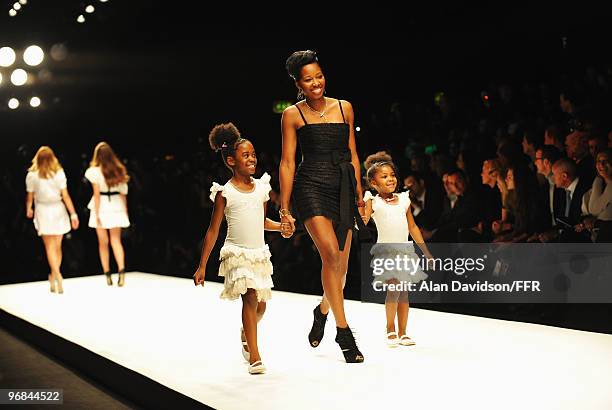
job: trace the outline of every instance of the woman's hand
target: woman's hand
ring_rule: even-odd
[[[28,219],[32,219],[34,215],[33,209],[32,208],[28,208],[26,212],[26,216]]]
[[[77,215],[76,214],[72,214],[70,217],[71,221],[71,225],[73,230],[77,230],[79,226],[79,220]]]
[[[102,226],[102,224],[99,216],[97,216],[96,219],[97,227],[101,228]]]
[[[199,285],[204,286],[205,278],[205,270],[200,268],[198,268],[194,274],[193,277],[195,287]]]

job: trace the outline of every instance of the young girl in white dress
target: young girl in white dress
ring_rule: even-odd
[[[126,169],[107,142],[100,142],[95,148],[90,167],[86,170],[85,177],[92,183],[93,194],[88,206],[90,210],[89,227],[96,229],[99,247],[99,255],[108,286],[113,286],[110,268],[109,241],[112,248],[119,274],[118,286],[123,286],[125,279],[125,255],[121,240],[121,229],[130,226],[128,215],[127,202],[128,187],[127,183],[129,179]]]
[[[405,256],[415,264],[408,263],[408,270],[402,265],[396,269],[386,270],[380,275],[375,277],[374,282],[378,282],[377,289],[383,289],[382,284],[393,284],[395,289],[387,285],[387,291],[385,304],[386,316],[386,342],[389,347],[394,347],[398,345],[408,346],[416,344],[406,333],[409,306],[407,289],[408,283],[416,283],[427,278],[427,274],[420,269],[420,257],[415,253],[413,243],[409,239],[409,234],[419,246],[427,259],[432,257],[414,220],[410,207],[409,191],[396,194],[397,182],[396,168],[390,156],[383,151],[369,156],[366,160],[367,178],[369,185],[379,193],[374,197],[369,191],[364,195],[365,209],[363,218],[365,223],[372,217],[376,225],[378,236],[377,242],[372,249],[373,258],[390,259],[395,260],[398,255],[403,261]],[[397,316],[398,328],[396,332],[395,321]]]
[[[50,269],[49,280],[51,292],[63,293],[62,275],[60,271],[62,259],[62,243],[63,235],[69,232],[71,227],[76,230],[80,224],[67,188],[67,181],[66,176],[59,162],[51,148],[47,146],[41,146],[32,160],[32,164],[26,177],[26,218],[32,218],[38,234],[43,240]],[[69,218],[66,208],[70,214]]]
[[[269,199],[270,177],[266,172],[259,180],[252,177],[256,169],[257,159],[254,147],[250,141],[241,137],[237,128],[231,123],[216,125],[209,135],[210,146],[216,151],[221,151],[223,162],[231,170],[233,175],[229,181],[223,185],[212,183],[210,199],[215,203],[209,226],[204,239],[200,263],[194,275],[194,285],[204,285],[207,261],[218,237],[219,228],[224,217],[227,222],[227,235],[220,254],[219,276],[224,277],[224,287],[220,298],[232,300],[241,297],[243,303],[241,337],[243,344],[243,356],[249,363],[249,374],[258,374],[266,372],[258,349],[257,334],[257,324],[265,312],[267,302],[271,297],[273,267],[271,263],[268,246],[264,241],[264,230],[281,231],[281,224],[266,218],[266,204]],[[283,226],[283,234],[290,234],[290,226]]]

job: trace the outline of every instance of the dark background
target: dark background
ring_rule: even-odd
[[[69,55],[61,62],[47,57],[38,70],[47,69],[47,79],[18,89],[7,84],[7,69],[0,69],[5,79],[0,86],[0,168],[3,182],[0,233],[3,264],[0,273],[3,283],[47,278],[43,247],[23,212],[25,170],[39,145],[51,145],[67,171],[70,192],[81,216],[81,228],[65,239],[63,271],[66,277],[100,273],[95,234],[86,224],[90,186],[81,178],[97,142],[105,139],[126,162],[132,178],[130,197],[131,228],[124,233],[128,270],[140,270],[189,277],[195,268],[210,212],[206,197],[211,181],[223,182],[227,176],[219,160],[207,147],[207,134],[216,123],[232,120],[260,151],[260,172],[271,171],[280,152],[280,116],[272,112],[273,101],[295,99],[295,88],[283,69],[285,60],[295,49],[316,49],[327,77],[327,95],[350,100],[355,108],[360,156],[385,147],[399,150],[427,128],[420,113],[431,110],[434,92],[443,91],[457,101],[478,106],[482,90],[493,93],[497,84],[545,86],[557,93],[564,79],[583,74],[589,66],[604,70],[610,65],[611,34],[606,24],[609,15],[597,10],[560,8],[444,6],[330,11],[324,3],[247,9],[230,4],[224,9],[197,9],[195,3],[137,1],[97,3],[94,15],[84,14],[85,3],[69,0],[58,2],[30,0],[13,19],[6,14],[14,1],[0,2],[0,47],[7,45],[19,50],[36,43],[47,53],[53,44],[65,44]],[[436,306],[432,308],[542,322],[601,331],[611,330],[605,307],[560,306],[558,315],[523,314],[489,306]],[[304,259],[312,269],[291,278],[282,273],[291,263],[275,267],[277,288],[313,293],[320,292],[316,253]],[[39,109],[8,110],[6,102],[11,96],[26,97],[36,94],[44,101]],[[393,106],[404,110],[401,128],[384,126],[393,120]],[[347,296],[358,298],[358,286],[349,285]],[[75,22],[79,13],[87,16],[84,25]]]

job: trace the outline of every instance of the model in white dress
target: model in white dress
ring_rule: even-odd
[[[29,171],[26,177],[26,191],[33,194],[34,206],[34,211],[33,222],[39,236],[46,235],[62,235],[68,233],[71,228],[70,218],[65,205],[62,199],[61,191],[67,188],[67,180],[64,172],[61,168],[54,175],[49,178],[41,178],[38,172]]]
[[[386,270],[380,275],[374,276],[374,282],[387,282],[391,280],[395,280],[401,283],[416,283],[429,277],[421,268],[420,258],[415,252],[413,243],[409,238],[409,231],[406,213],[410,206],[409,192],[403,192],[399,194],[394,194],[395,202],[389,202],[378,195],[374,196],[368,191],[364,196],[364,201],[371,200],[372,212],[371,216],[374,220],[378,234],[377,242],[371,249],[372,259],[395,259],[399,256],[403,260],[405,256],[413,262],[408,264],[408,269],[404,269],[405,263],[398,267],[403,268]]]
[[[224,244],[220,252],[219,276],[224,277],[224,288],[221,294],[221,298],[234,300],[246,293],[248,288],[255,289],[258,301],[268,301],[271,297],[273,267],[270,259],[271,255],[268,246],[264,240],[264,203],[269,200],[270,182],[270,176],[266,173],[259,179],[254,179],[255,187],[252,192],[244,192],[235,187],[230,180],[224,185],[213,183],[211,189],[210,199],[214,202],[218,191],[227,200],[224,213],[227,224],[227,233]]]
[[[69,232],[71,228],[77,230],[79,225],[79,220],[67,188],[66,176],[51,148],[43,145],[37,152],[26,176],[26,216],[32,219],[37,232],[43,241],[50,270],[48,277],[51,292],[63,293],[61,268],[62,256],[62,243],[63,235]]]
[[[108,186],[100,167],[91,167],[86,170],[85,177],[93,184],[98,184],[101,196],[100,203],[99,215],[101,226],[98,227],[95,209],[94,197],[92,197],[88,204],[88,209],[90,209],[90,214],[88,226],[92,228],[100,227],[105,229],[118,228],[125,228],[130,226],[130,223],[127,211],[126,202],[124,196],[128,195],[128,187],[127,183],[121,183],[112,187]]]

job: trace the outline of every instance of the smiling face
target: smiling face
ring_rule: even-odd
[[[389,165],[382,165],[376,170],[372,179],[370,182],[371,184],[378,193],[385,194],[393,193],[397,186],[397,178],[394,169]]]
[[[325,78],[321,69],[318,63],[313,63],[302,66],[300,73],[300,79],[296,81],[296,86],[303,91],[304,97],[310,100],[315,100],[323,97],[325,89]]]
[[[611,158],[609,158],[608,152],[601,152],[597,155],[596,162],[596,168],[599,175],[603,178],[608,180],[612,178],[612,167],[610,162]]]
[[[257,158],[255,150],[251,142],[247,140],[237,146],[234,155],[227,158],[228,164],[237,175],[249,176],[254,174],[256,170]]]

